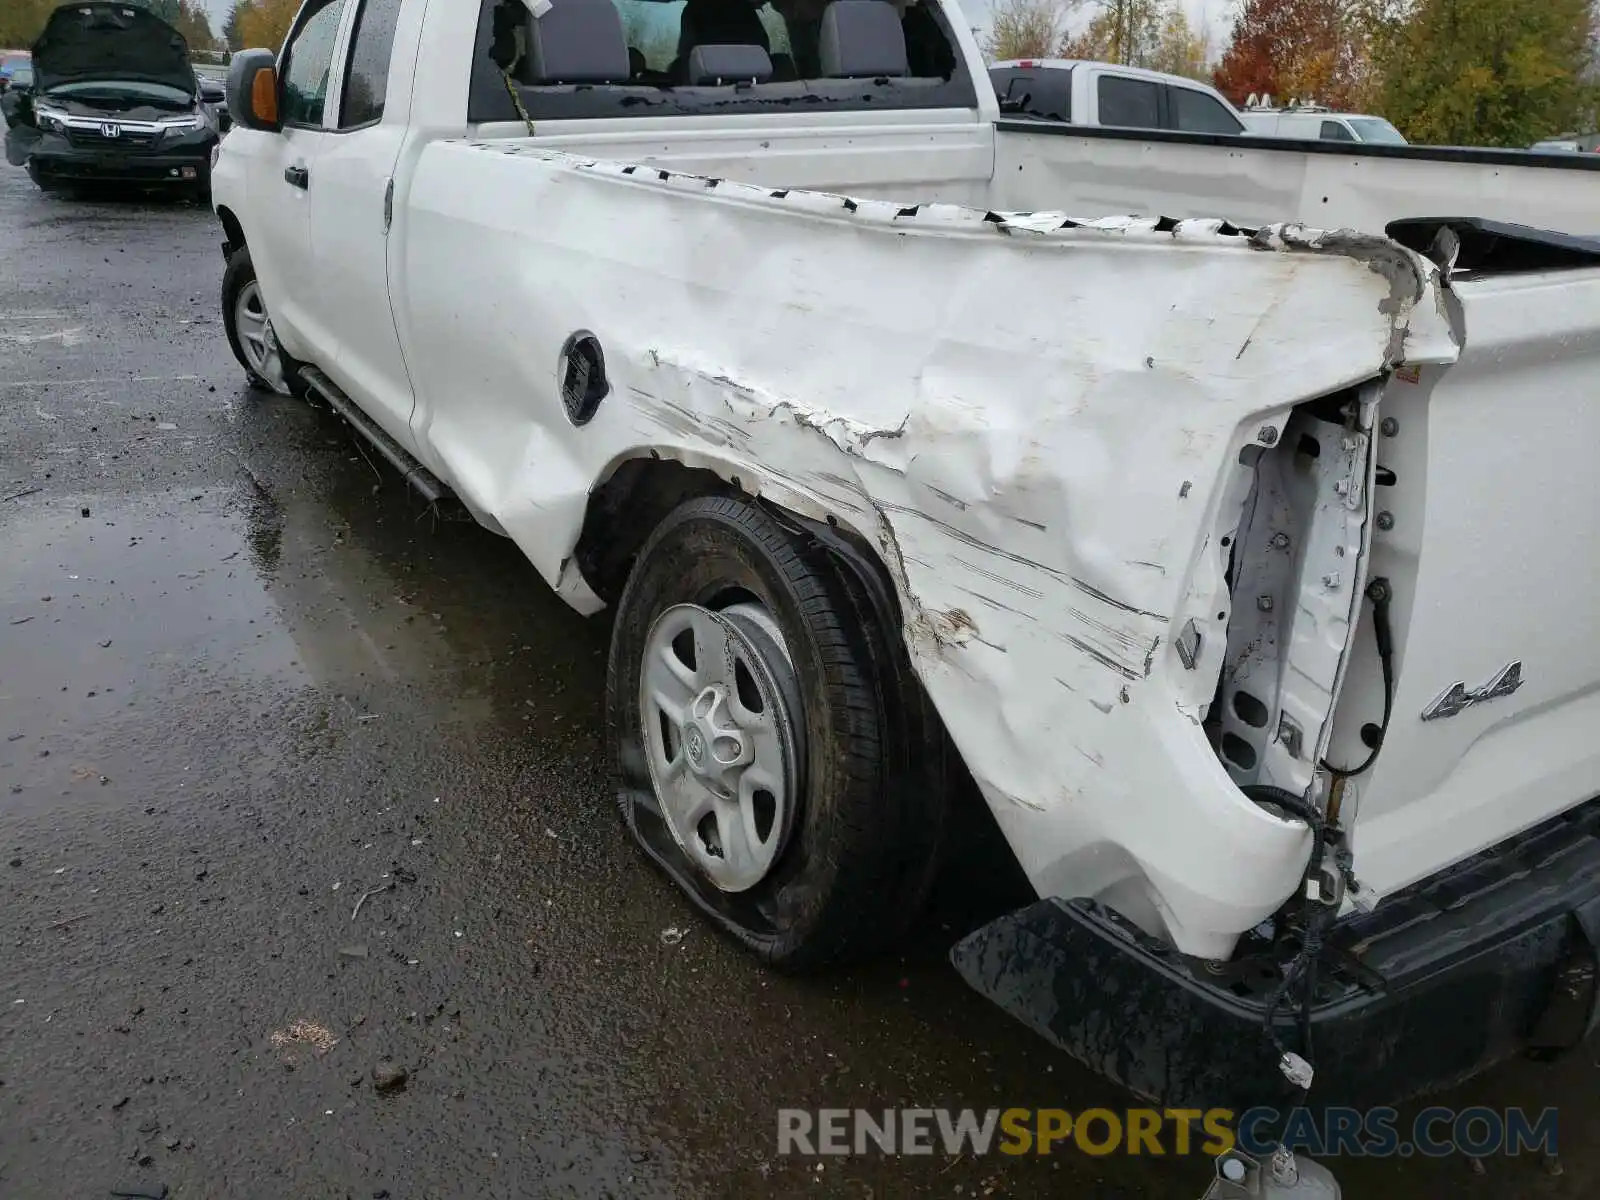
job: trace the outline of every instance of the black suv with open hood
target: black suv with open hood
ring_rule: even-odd
[[[32,49],[33,82],[31,92],[7,135],[7,157],[14,165],[26,164],[33,179],[43,188],[72,183],[109,182],[182,189],[200,196],[207,191],[213,151],[219,139],[217,115],[191,63],[188,45],[180,33],[148,10],[128,4],[91,0],[56,8]]]

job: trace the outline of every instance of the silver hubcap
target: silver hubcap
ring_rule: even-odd
[[[278,348],[269,317],[257,281],[251,280],[241,288],[236,298],[234,316],[237,333],[249,366],[263,380],[276,391],[287,392]]]
[[[767,875],[784,848],[798,808],[799,714],[790,710],[797,691],[794,667],[776,622],[763,606],[745,602],[717,612],[697,605],[678,605],[659,615],[648,636],[640,686],[640,707],[647,758],[662,814],[679,846],[720,890],[737,893],[753,887]]]

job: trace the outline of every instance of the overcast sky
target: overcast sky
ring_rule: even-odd
[[[204,0],[204,6],[210,18],[211,27],[214,34],[220,37],[226,17],[232,6],[231,0]]]

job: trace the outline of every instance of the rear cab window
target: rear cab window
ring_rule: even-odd
[[[1071,121],[1071,89],[1072,67],[997,67],[990,70],[989,75],[1003,114],[1067,121]]]
[[[583,118],[977,107],[977,88],[959,53],[943,10],[932,0],[772,0],[756,7],[747,0],[559,0],[538,19],[521,0],[482,0],[470,82],[468,123],[520,120],[519,106],[533,121]]]

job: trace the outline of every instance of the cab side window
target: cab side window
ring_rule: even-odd
[[[285,49],[280,64],[281,88],[280,113],[283,125],[321,129],[333,61],[334,47],[346,0],[324,0],[319,6],[311,7]]]
[[[1238,134],[1243,132],[1243,124],[1213,97],[1197,90],[1176,86],[1168,86],[1173,127],[1179,131],[1222,134]]]
[[[1341,122],[1324,120],[1321,124],[1320,140],[1329,140],[1351,142],[1357,140]]]
[[[341,95],[339,128],[347,129],[375,122],[381,119],[384,110],[387,80],[398,18],[402,0],[361,0],[361,6],[357,15]]]
[[[1159,96],[1159,86],[1153,82],[1103,74],[1097,81],[1099,124],[1103,126],[1157,129],[1161,127]]]

